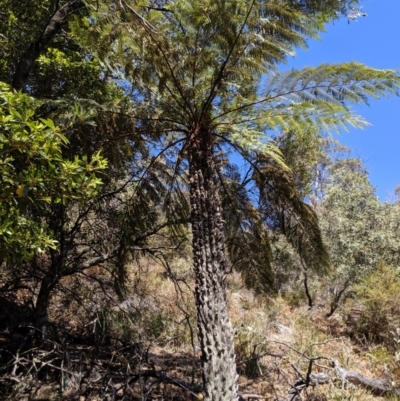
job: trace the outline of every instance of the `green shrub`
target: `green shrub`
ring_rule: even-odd
[[[397,333],[400,326],[400,274],[398,269],[381,262],[374,271],[365,276],[358,284],[354,286],[356,307],[357,305],[358,316],[354,323],[357,334],[372,342],[385,344],[390,349],[394,351],[398,348],[398,337]]]

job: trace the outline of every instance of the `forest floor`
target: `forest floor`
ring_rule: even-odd
[[[192,293],[194,280],[183,260],[176,262],[173,279],[161,268],[148,261],[141,261],[129,278],[128,295],[122,303],[113,291],[111,283],[99,280],[100,269],[94,268],[84,276],[64,280],[53,297],[50,309],[50,324],[45,338],[32,324],[31,294],[25,290],[0,298],[0,400],[36,401],[55,400],[104,401],[125,400],[172,401],[201,399],[201,377],[200,354],[196,337],[195,312]],[[327,306],[318,298],[311,310],[302,296],[260,298],[244,287],[239,275],[234,273],[228,277],[228,297],[231,317],[235,331],[240,396],[245,400],[258,400],[359,401],[400,399],[391,390],[400,386],[400,366],[396,353],[383,346],[355,336],[348,310],[340,309],[330,318],[326,318]],[[352,376],[347,376],[342,372],[351,372],[386,388],[380,390],[361,382]]]

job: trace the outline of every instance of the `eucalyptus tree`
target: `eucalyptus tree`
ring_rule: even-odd
[[[268,222],[277,219],[298,251],[309,249],[303,255],[314,269],[328,269],[330,262],[321,240],[315,215],[300,199],[293,189],[280,153],[270,140],[271,132],[289,131],[300,134],[308,132],[314,135],[322,130],[339,129],[349,124],[362,127],[363,121],[346,107],[347,102],[359,103],[371,96],[378,96],[396,92],[400,85],[400,80],[394,71],[372,69],[357,63],[328,65],[283,73],[277,72],[275,66],[294,52],[294,47],[305,46],[307,38],[316,37],[324,22],[335,15],[339,3],[322,11],[316,7],[319,3],[306,1],[182,0],[164,2],[122,0],[112,3],[93,2],[91,19],[74,19],[73,32],[87,48],[113,70],[130,88],[136,103],[134,118],[141,133],[151,135],[155,160],[165,154],[176,156],[174,167],[177,176],[184,173],[188,175],[190,198],[190,219],[193,238],[193,266],[196,278],[195,294],[199,336],[202,352],[205,400],[237,400],[237,377],[232,329],[227,310],[225,279],[229,262],[225,249],[225,233],[229,236],[231,220],[224,220],[222,196],[227,193],[225,184],[232,184],[232,195],[239,180],[225,180],[223,154],[230,146],[248,162],[253,191],[245,200],[248,184],[242,182],[241,187],[247,210],[243,215],[255,218],[253,223],[235,216],[235,223],[255,247],[248,248],[247,266],[259,262],[251,257],[251,250],[256,249],[268,260]],[[314,241],[305,241],[300,234],[312,227]],[[171,192],[178,185],[171,177]],[[225,207],[225,216],[234,216],[237,210],[228,213]],[[271,211],[272,203],[280,206]],[[252,232],[260,241],[255,241]]]
[[[373,273],[380,263],[384,262],[391,265],[398,265],[399,259],[400,244],[397,233],[400,222],[397,206],[381,202],[375,193],[375,189],[369,181],[367,171],[359,159],[348,158],[339,160],[327,166],[328,174],[325,180],[323,197],[316,207],[320,222],[321,229],[331,256],[333,265],[333,273],[328,281],[332,294],[328,316],[333,314],[351,287],[365,276]]]

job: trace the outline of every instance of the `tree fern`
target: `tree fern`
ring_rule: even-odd
[[[90,51],[103,59],[114,75],[130,81],[136,92],[135,119],[143,137],[148,130],[154,149],[172,149],[176,143],[175,155],[182,160],[176,163],[175,173],[187,165],[193,247],[194,271],[196,275],[196,299],[204,375],[205,400],[237,400],[236,370],[233,348],[233,332],[227,314],[224,279],[228,262],[225,256],[224,233],[231,261],[239,266],[249,265],[248,270],[242,270],[248,283],[254,282],[254,277],[268,276],[269,246],[269,230],[278,229],[285,234],[309,268],[324,270],[329,266],[329,258],[323,244],[314,212],[302,200],[283,160],[281,152],[271,140],[272,133],[288,132],[317,134],[343,129],[348,125],[361,126],[366,123],[351,112],[349,105],[367,101],[370,96],[378,97],[398,93],[400,78],[394,71],[372,69],[356,63],[328,65],[283,73],[275,72],[276,66],[294,53],[296,47],[305,47],[309,38],[317,37],[325,22],[336,17],[336,12],[344,12],[351,1],[338,3],[333,0],[323,1],[324,7],[312,0],[258,0],[178,0],[165,2],[157,11],[148,0],[112,2],[93,1],[94,10],[85,30],[79,28],[82,21],[76,20],[73,29]],[[221,161],[218,152],[230,149],[241,154],[250,169],[244,184],[224,173],[225,162]],[[174,191],[178,175],[173,173],[168,184]],[[247,246],[248,255],[243,255],[241,250]]]

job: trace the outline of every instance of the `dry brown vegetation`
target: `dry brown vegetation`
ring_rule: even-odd
[[[200,355],[196,337],[195,308],[192,293],[194,286],[190,263],[184,259],[175,260],[169,271],[149,259],[141,259],[130,268],[127,280],[127,297],[122,301],[116,296],[110,278],[100,267],[92,268],[83,275],[63,279],[52,300],[50,311],[52,325],[45,341],[31,323],[31,294],[22,289],[12,297],[2,296],[1,301],[1,360],[0,393],[3,400],[77,400],[81,401],[110,400],[182,400],[199,399],[201,378]],[[297,290],[280,297],[260,297],[245,288],[238,272],[227,277],[230,314],[235,327],[240,393],[244,400],[364,400],[397,399],[393,393],[374,390],[343,376],[340,369],[357,373],[364,377],[384,380],[389,386],[400,387],[399,350],[395,347],[400,337],[398,332],[390,332],[380,338],[366,335],[366,316],[355,301],[351,301],[330,318],[326,317],[328,305],[319,297],[310,311]],[[298,396],[293,388],[302,381]],[[317,380],[324,376],[327,380]]]

